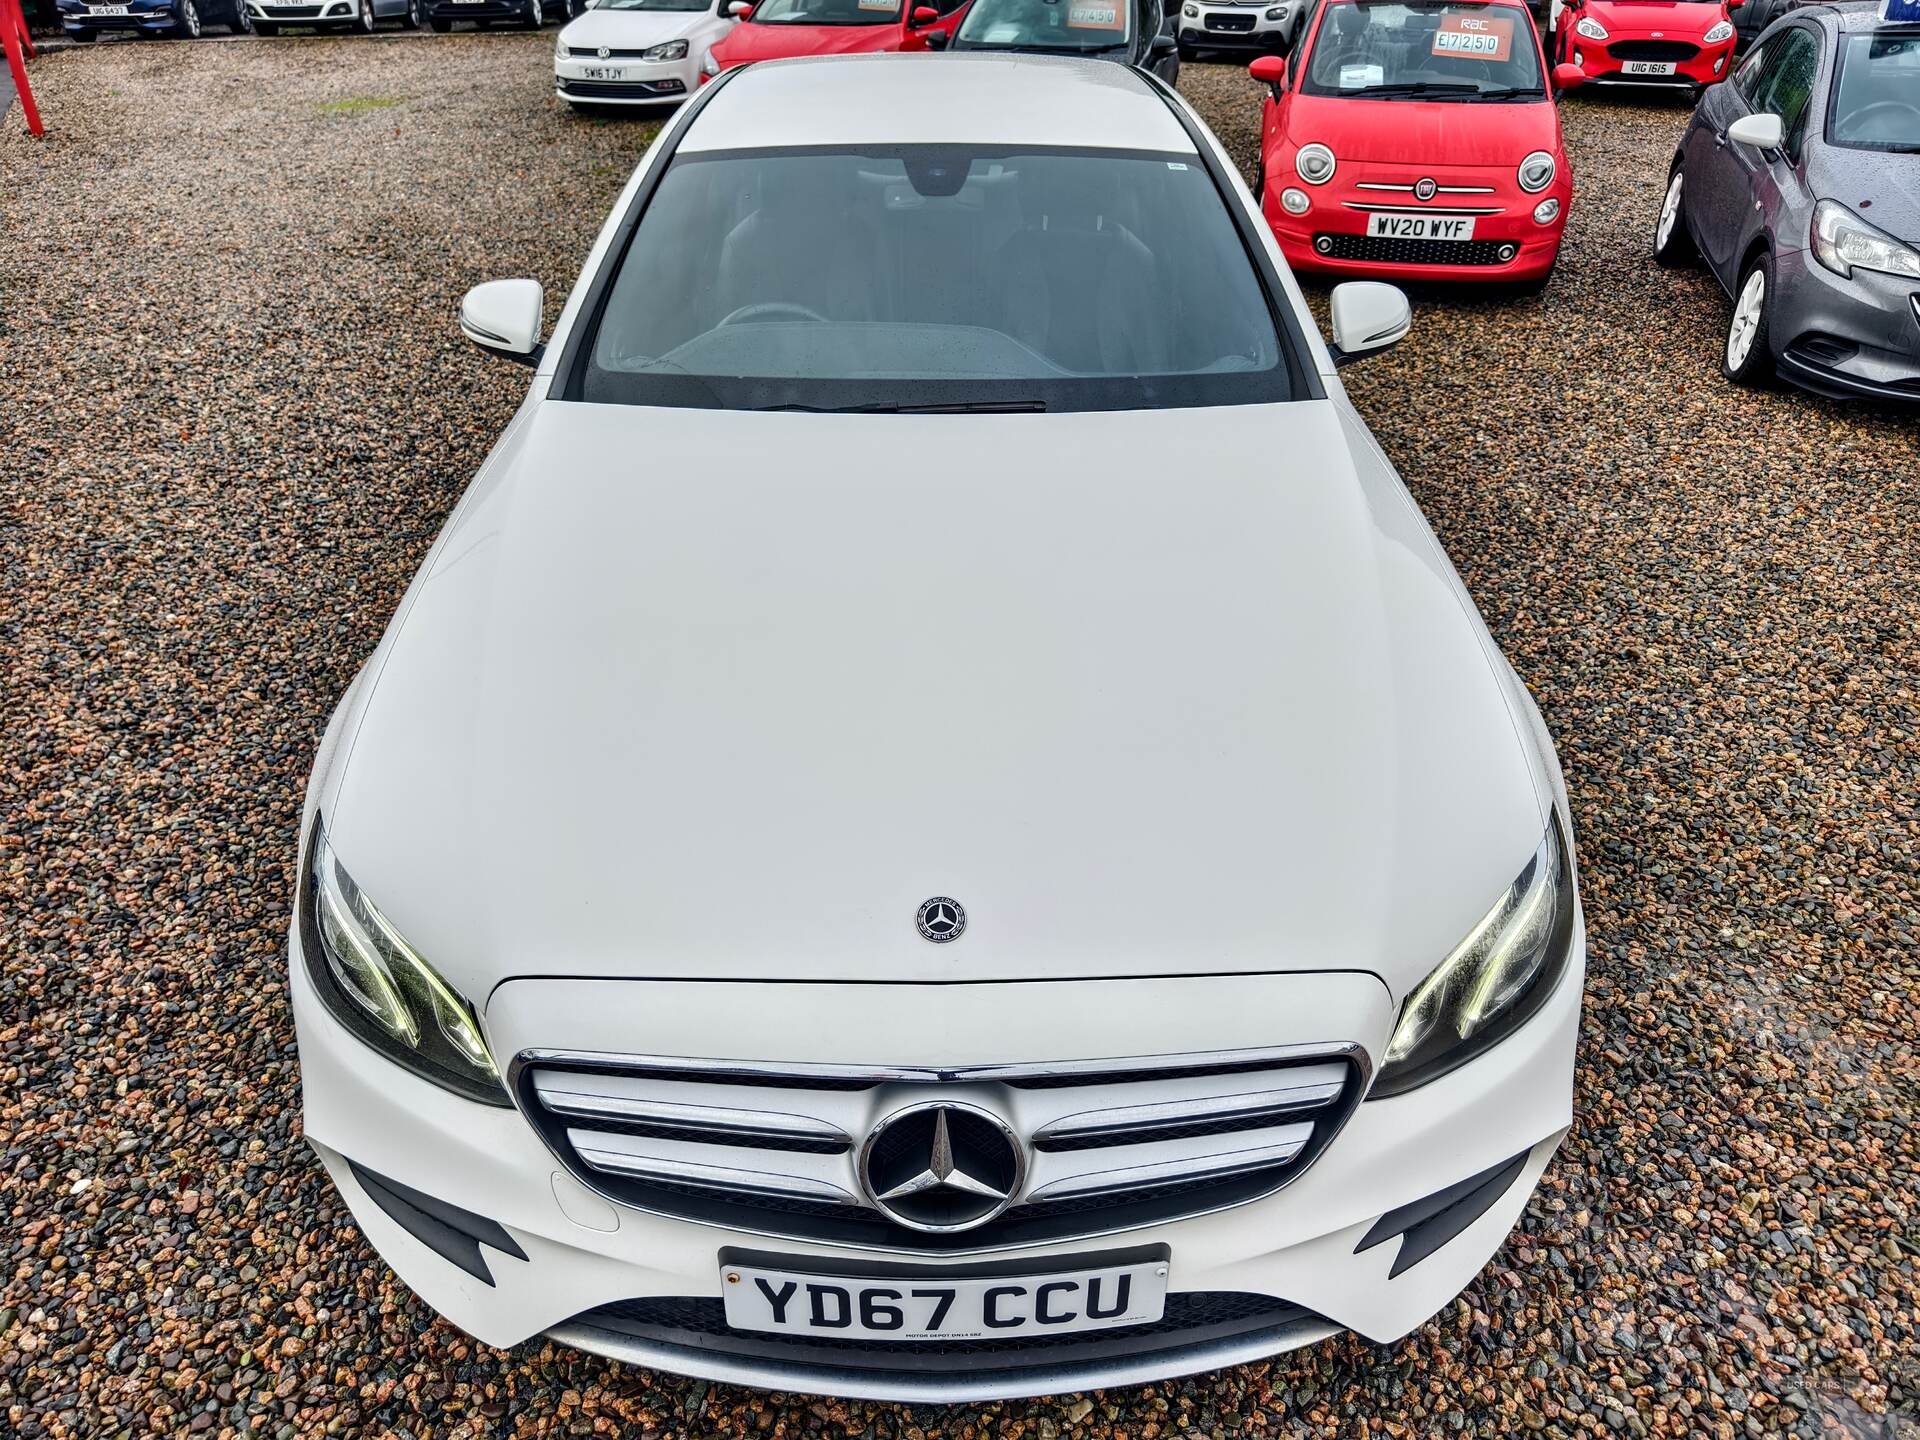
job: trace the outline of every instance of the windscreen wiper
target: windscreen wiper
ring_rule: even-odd
[[[1010,400],[920,404],[898,403],[877,403],[836,406],[789,403],[747,408],[759,411],[787,411],[826,414],[975,414],[1044,412],[1047,407],[1043,400]]]
[[[1472,96],[1482,93],[1477,85],[1466,83],[1440,82],[1408,82],[1404,83],[1371,85],[1339,92],[1350,97],[1355,95],[1388,97],[1413,96],[1432,94],[1459,94]]]

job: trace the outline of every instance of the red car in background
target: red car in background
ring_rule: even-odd
[[[950,36],[964,17],[968,0],[760,0],[757,5],[738,0],[730,9],[744,21],[714,45],[702,67],[702,82],[728,68],[758,61],[800,56],[926,50],[928,34],[942,32]]]
[[[1577,66],[1588,82],[1687,87],[1695,93],[1725,78],[1739,39],[1730,12],[1741,0],[1577,0],[1555,5],[1554,52],[1557,61]]]
[[[1546,284],[1558,254],[1573,190],[1552,87],[1580,83],[1577,71],[1549,73],[1535,28],[1522,0],[1323,0],[1292,58],[1261,57],[1248,68],[1270,87],[1264,107],[1259,190],[1265,215],[1289,264],[1297,270],[1394,279],[1499,281],[1534,290]]]

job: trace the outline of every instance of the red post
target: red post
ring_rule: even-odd
[[[19,96],[30,133],[36,136],[44,135],[44,128],[26,75],[25,58],[33,53],[20,0],[0,0],[0,44],[4,47],[13,85]]]

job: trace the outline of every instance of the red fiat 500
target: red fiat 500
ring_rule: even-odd
[[[725,69],[752,62],[799,56],[925,50],[928,35],[937,31],[950,36],[966,13],[967,0],[811,0],[760,0],[756,5],[738,0],[730,9],[744,20],[712,48],[702,70],[702,82]]]
[[[1728,12],[1743,0],[1574,0],[1556,7],[1555,56],[1560,61],[1578,66],[1586,80],[1611,84],[1685,86],[1696,92],[1724,78],[1737,43],[1736,28]]]
[[[1261,195],[1265,216],[1294,269],[1410,279],[1503,281],[1534,288],[1545,286],[1558,253],[1573,189],[1551,86],[1579,83],[1570,67],[1549,76],[1535,29],[1521,0],[1325,0],[1291,60],[1264,56],[1249,67],[1270,88],[1263,115]]]

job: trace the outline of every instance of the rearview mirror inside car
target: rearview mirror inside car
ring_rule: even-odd
[[[1276,92],[1285,88],[1286,60],[1281,56],[1266,55],[1254,59],[1248,67],[1249,73],[1254,80],[1267,84]]]
[[[1556,91],[1571,90],[1585,83],[1587,77],[1584,71],[1576,64],[1556,64],[1552,70],[1552,80]]]
[[[1333,357],[1337,367],[1394,345],[1410,332],[1412,308],[1405,294],[1395,286],[1376,282],[1349,282],[1335,286],[1330,297],[1331,326],[1333,334]]]
[[[1784,140],[1784,125],[1781,116],[1769,113],[1759,113],[1743,117],[1727,127],[1726,138],[1732,142],[1763,150],[1779,148]]]
[[[462,332],[477,345],[491,353],[531,366],[537,364],[543,349],[540,340],[544,299],[542,286],[534,279],[518,278],[486,282],[470,289],[462,300],[458,317]]]

